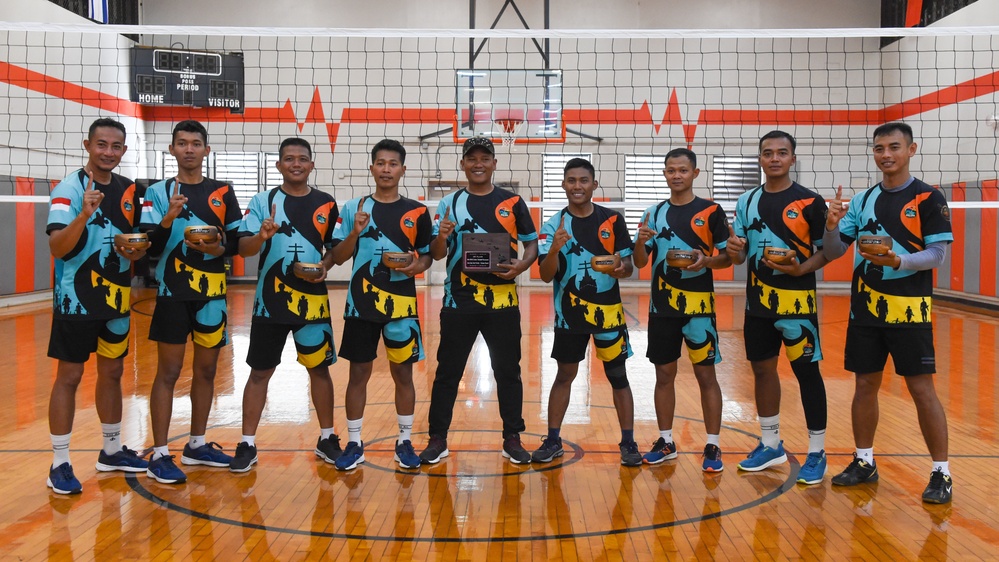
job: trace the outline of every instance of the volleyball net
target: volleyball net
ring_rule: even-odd
[[[485,135],[496,141],[498,164],[494,182],[549,210],[563,206],[562,168],[569,157],[588,157],[597,168],[598,197],[627,209],[632,223],[644,207],[669,195],[662,173],[664,153],[679,146],[692,148],[702,171],[694,189],[732,209],[739,193],[762,182],[757,157],[759,136],[782,128],[798,139],[794,179],[830,198],[840,184],[847,193],[866,188],[880,179],[870,152],[872,129],[887,121],[903,120],[914,127],[919,150],[912,163],[913,174],[946,190],[955,206],[996,206],[999,28],[947,28],[717,31],[619,30],[449,30],[201,28],[0,23],[0,166],[0,201],[41,200],[50,185],[84,162],[82,143],[88,125],[97,117],[114,117],[126,124],[128,149],[119,171],[127,177],[154,180],[175,175],[177,166],[167,150],[175,122],[194,118],[207,125],[212,153],[206,162],[207,175],[235,183],[244,204],[254,192],[281,184],[274,164],[281,139],[297,135],[312,142],[316,164],[311,183],[343,200],[371,192],[370,147],[383,137],[401,140],[408,152],[403,194],[431,202],[463,184],[459,164],[462,140]],[[35,178],[35,186],[29,195],[15,178]]]

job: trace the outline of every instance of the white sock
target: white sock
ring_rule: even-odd
[[[411,431],[414,420],[414,415],[397,415],[397,417],[399,428],[399,433],[398,444],[408,440],[411,440]]]
[[[667,430],[660,430],[660,437],[667,443],[673,442],[672,429]]]
[[[808,430],[809,440],[809,444],[808,453],[817,453],[824,450],[824,446],[826,430],[822,430],[818,431]]]
[[[253,435],[242,435],[241,440],[241,442],[245,442],[246,443],[250,446],[255,446],[255,436]]]
[[[361,436],[361,432],[363,421],[363,417],[355,420],[347,419],[348,437],[348,442],[354,442],[362,445]]]
[[[872,465],[874,464],[873,448],[863,449],[857,447],[856,453],[856,457]]]
[[[70,463],[69,448],[71,433],[68,433],[64,435],[58,435],[50,434],[53,452],[53,460],[52,469],[66,463]]]
[[[168,446],[157,447],[154,445],[151,460],[156,460],[161,457],[169,455],[169,451]]]
[[[103,449],[106,454],[112,455],[122,450],[122,445],[120,440],[121,424],[120,422],[115,424],[101,424],[103,436]]]
[[[205,435],[197,436],[191,435],[189,438],[189,445],[191,449],[196,449],[205,445],[206,444]]]
[[[331,428],[321,428],[321,439],[327,439],[335,434],[334,427],[329,427]]]
[[[933,461],[933,465],[932,469],[935,473],[935,471],[940,470],[945,476],[950,476],[949,465],[948,461],[937,462],[939,461]]]
[[[706,444],[718,446],[720,445],[720,434],[707,434],[707,439]]]
[[[764,446],[776,449],[780,444],[779,421],[779,414],[772,416],[759,416],[761,431],[761,440]]]

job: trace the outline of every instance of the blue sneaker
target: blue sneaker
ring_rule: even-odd
[[[562,441],[560,438],[550,438],[544,437],[541,445],[537,450],[532,453],[532,462],[539,463],[547,463],[558,457],[563,456],[564,452]]]
[[[154,479],[158,482],[168,484],[182,483],[186,482],[186,475],[178,468],[174,462],[174,455],[165,455],[149,462],[146,472],[147,476]]]
[[[50,468],[50,472],[46,484],[50,488],[56,493],[65,495],[74,494],[80,494],[82,491],[82,485],[75,476],[71,464],[67,462],[55,467]]]
[[[806,458],[805,462],[800,469],[797,478],[797,483],[811,485],[821,483],[826,472],[827,467],[826,456],[824,450],[817,452],[809,453]]]
[[[642,459],[644,463],[652,465],[659,464],[667,460],[672,460],[678,457],[677,447],[673,441],[667,443],[662,436],[653,445],[651,451],[643,455]]]
[[[711,473],[723,471],[724,467],[721,458],[722,453],[719,447],[713,444],[707,444],[703,452],[702,471]]]
[[[121,450],[110,456],[102,450],[100,451],[98,461],[95,466],[96,470],[103,472],[120,471],[134,473],[138,473],[146,471],[149,463],[145,460],[139,457],[137,453],[123,446]]]
[[[224,453],[222,447],[215,442],[209,442],[202,446],[192,449],[189,443],[185,445],[181,459],[182,465],[203,465],[213,467],[229,467],[232,457]]]
[[[337,459],[335,463],[335,469],[343,471],[351,470],[357,467],[357,465],[365,462],[363,447],[363,443],[350,441],[341,455]]]
[[[747,458],[738,464],[738,468],[744,471],[755,472],[763,470],[772,466],[778,465],[786,462],[787,458],[783,446],[783,441],[780,441],[776,449],[766,446],[760,441],[757,447],[749,454]]]
[[[416,453],[410,440],[405,440],[396,444],[394,459],[401,467],[407,469],[418,469],[421,465],[421,459]],[[363,456],[362,458],[360,462],[363,462]],[[350,447],[348,443],[348,450]]]

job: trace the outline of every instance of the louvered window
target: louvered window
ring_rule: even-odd
[[[567,162],[574,158],[583,158],[589,160],[593,154],[587,153],[570,154],[554,153],[545,153],[542,160],[542,201],[546,203],[566,205],[565,192],[562,187],[562,182],[564,178],[564,168]],[[542,212],[542,224],[557,212],[556,208],[545,208]]]

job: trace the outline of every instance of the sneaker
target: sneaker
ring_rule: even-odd
[[[503,457],[508,458],[511,463],[516,465],[525,464],[529,464],[532,460],[532,455],[526,451],[522,445],[519,434],[515,434],[504,439],[502,454]]]
[[[351,470],[357,467],[358,464],[365,462],[363,447],[363,443],[349,441],[343,452],[335,461],[335,468],[342,471]]]
[[[430,464],[437,464],[443,459],[449,456],[446,438],[434,435],[431,435],[427,446],[419,455],[422,462]]]
[[[546,436],[543,440],[541,445],[531,456],[531,461],[538,463],[547,463],[558,457],[563,456],[564,452],[561,438],[556,438],[552,439]]]
[[[203,465],[213,467],[229,467],[232,461],[232,457],[224,453],[222,448],[217,442],[209,442],[202,446],[197,448],[191,448],[189,443],[185,445],[181,459],[182,465]]]
[[[71,464],[67,462],[55,467],[50,468],[50,470],[46,485],[56,493],[65,495],[74,494],[80,494],[82,491],[82,485],[75,476]]]
[[[230,471],[236,473],[243,473],[249,471],[253,465],[257,463],[257,448],[245,442],[241,442],[237,445],[235,453],[229,467]]]
[[[822,482],[827,469],[827,462],[824,450],[821,451],[809,453],[804,464],[800,469],[797,478],[797,483],[808,485],[818,484]]]
[[[149,463],[138,455],[137,453],[123,446],[121,450],[111,455],[106,454],[103,449],[99,453],[98,461],[95,466],[96,470],[103,472],[120,471],[134,473],[139,473],[147,470]]]
[[[173,484],[186,482],[186,475],[178,468],[174,462],[174,455],[164,455],[149,462],[146,472],[147,476],[154,479],[158,482],[166,484]]]
[[[922,494],[922,501],[926,503],[937,504],[943,504],[950,503],[952,499],[952,492],[953,482],[950,475],[946,475],[939,469],[932,472],[929,483]]]
[[[876,482],[879,478],[876,464],[870,464],[854,455],[854,459],[843,472],[837,475],[832,478],[832,484],[839,486],[851,486],[867,482]]]
[[[621,456],[621,465],[628,466],[640,466],[644,460],[638,449],[637,443],[633,441],[619,443],[619,445]]]
[[[334,464],[337,459],[341,456],[342,452],[338,435],[332,435],[325,439],[320,437],[315,448],[315,455],[329,464]]]
[[[677,448],[674,442],[666,442],[664,438],[660,437],[657,441],[655,441],[650,452],[643,455],[642,459],[644,463],[653,465],[661,463],[667,460],[672,460],[678,458]]]
[[[717,445],[711,444],[707,444],[704,449],[702,464],[702,471],[711,473],[724,471],[724,466],[721,458],[722,454],[721,450]]]
[[[398,463],[400,467],[407,469],[416,469],[420,467],[421,463],[421,459],[416,453],[410,440],[405,440],[396,445],[394,457],[394,461]]]
[[[783,446],[783,441],[780,441],[776,449],[766,446],[760,441],[755,449],[741,462],[737,465],[740,470],[752,472],[760,471],[773,466],[785,463],[787,459]]]

